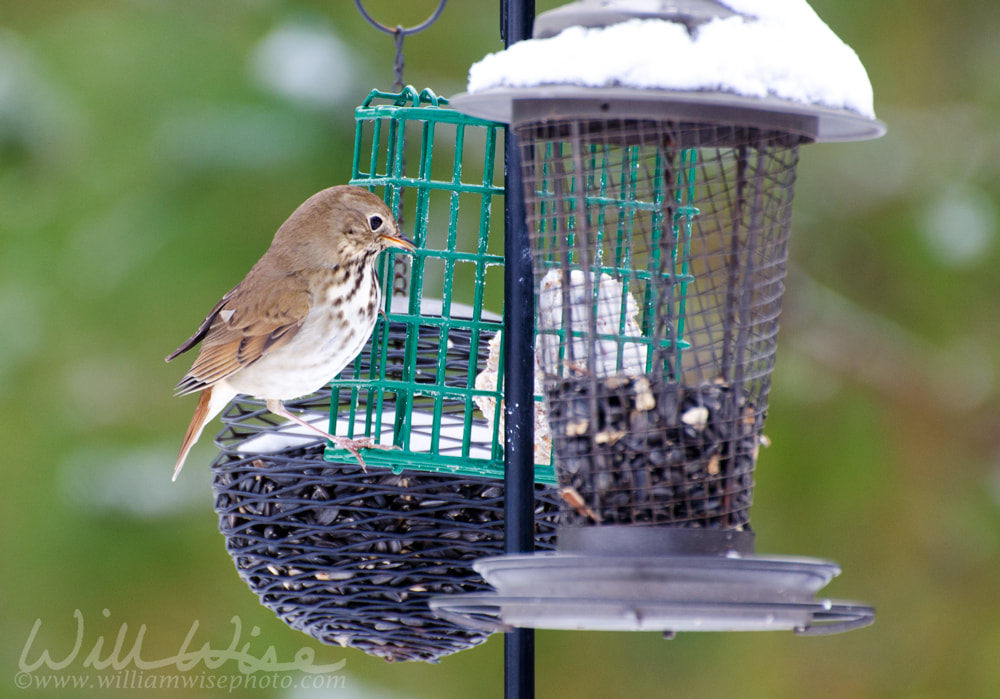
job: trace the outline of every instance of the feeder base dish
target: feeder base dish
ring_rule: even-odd
[[[874,621],[874,609],[861,604],[814,598],[816,593],[841,571],[834,562],[810,558],[786,557],[691,555],[671,556],[595,556],[556,553],[494,557],[478,560],[473,566],[498,592],[434,597],[429,606],[439,614],[474,627],[499,629],[513,627],[621,631],[661,631],[670,635],[679,631],[739,631],[792,630],[800,634],[836,633],[868,625]]]

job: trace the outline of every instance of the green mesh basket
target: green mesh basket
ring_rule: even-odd
[[[413,256],[388,250],[379,261],[378,273],[384,292],[383,311],[369,343],[356,360],[332,382],[330,432],[344,437],[370,437],[394,450],[366,450],[363,457],[369,466],[502,478],[504,473],[502,415],[503,378],[502,345],[503,256],[501,236],[490,236],[491,218],[497,198],[503,197],[502,173],[495,172],[498,141],[502,143],[503,125],[457,113],[431,91],[407,87],[399,93],[372,91],[356,112],[356,136],[351,183],[381,194],[400,220],[401,228],[414,239],[417,249]],[[536,450],[536,481],[546,483],[556,481],[547,450]],[[328,444],[324,457],[331,461],[351,461],[349,453]]]
[[[535,301],[542,307],[546,301],[547,273],[581,267],[588,269],[595,279],[611,278],[621,285],[619,302],[609,309],[596,284],[592,284],[589,317],[600,318],[607,331],[598,328],[538,327],[541,344],[556,350],[543,362],[546,373],[564,377],[576,359],[566,355],[566,350],[586,342],[613,347],[617,357],[609,358],[614,372],[651,374],[658,359],[663,365],[659,369],[669,376],[680,375],[683,350],[691,346],[684,338],[688,283],[694,281],[690,271],[692,226],[700,211],[694,204],[697,150],[681,149],[678,163],[668,163],[658,150],[649,164],[642,145],[628,145],[614,150],[605,143],[583,145],[586,174],[582,177],[563,171],[560,164],[575,157],[567,142],[546,141],[535,195],[537,200],[536,261],[543,291]],[[577,245],[579,207],[584,211],[594,239],[589,245]],[[667,317],[657,313],[664,303],[663,293],[676,302],[676,312]],[[624,350],[643,347],[639,364],[630,367]],[[651,184],[639,175],[647,166],[655,174]],[[632,312],[640,316],[642,323],[629,330]],[[661,324],[675,323],[670,332],[662,332]],[[627,301],[631,298],[639,304],[634,310]],[[594,373],[594,367],[580,368]]]

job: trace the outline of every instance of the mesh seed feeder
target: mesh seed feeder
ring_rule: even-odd
[[[501,125],[457,113],[432,92],[405,87],[399,94],[373,91],[356,112],[357,128],[352,183],[382,193],[418,246],[411,268],[389,254],[379,260],[378,272],[384,294],[384,314],[359,358],[319,393],[287,404],[290,409],[310,414],[336,434],[356,438],[367,436],[395,450],[365,450],[366,471],[348,454],[269,414],[262,402],[240,396],[222,415],[225,427],[216,440],[222,451],[213,468],[216,508],[227,547],[243,580],[285,623],[326,643],[356,648],[388,660],[434,660],[485,641],[489,630],[467,628],[435,616],[426,603],[432,595],[487,590],[488,586],[470,566],[473,560],[503,551],[503,496],[501,317],[485,309],[502,297],[502,258],[489,238],[491,210],[504,189],[494,183],[495,154]],[[558,504],[548,457],[539,460],[536,491],[536,547],[553,549]],[[452,298],[454,288],[463,289],[465,305]]]
[[[828,560],[756,555],[749,519],[754,469],[762,443],[784,281],[796,167],[802,143],[872,139],[885,131],[871,111],[871,90],[863,65],[804,2],[753,0],[646,2],[583,0],[537,17],[533,38],[488,57],[470,69],[469,92],[452,99],[457,110],[510,123],[519,139],[536,288],[536,364],[542,377],[561,505],[558,552],[486,558],[475,565],[497,592],[435,597],[432,607],[469,625],[664,631],[792,629],[799,633],[832,633],[870,624],[875,611],[864,605],[815,597],[840,569]]]

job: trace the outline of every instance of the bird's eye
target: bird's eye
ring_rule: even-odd
[[[371,230],[374,231],[381,227],[383,223],[383,219],[377,215],[373,215],[369,217],[368,222]]]

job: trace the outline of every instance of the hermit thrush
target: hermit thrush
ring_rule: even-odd
[[[353,440],[334,436],[290,413],[281,402],[314,392],[334,377],[361,351],[373,330],[380,309],[381,293],[374,267],[378,253],[389,247],[412,251],[414,245],[400,234],[392,212],[378,196],[355,186],[336,186],[318,192],[299,206],[277,231],[269,248],[240,283],[223,296],[195,333],[165,359],[169,362],[201,341],[201,349],[192,367],[176,387],[177,396],[202,391],[195,412],[184,438],[173,476],[175,481],[188,454],[206,424],[239,393],[264,399],[269,411],[312,429],[353,454],[364,465],[358,447],[377,447],[370,439]]]

